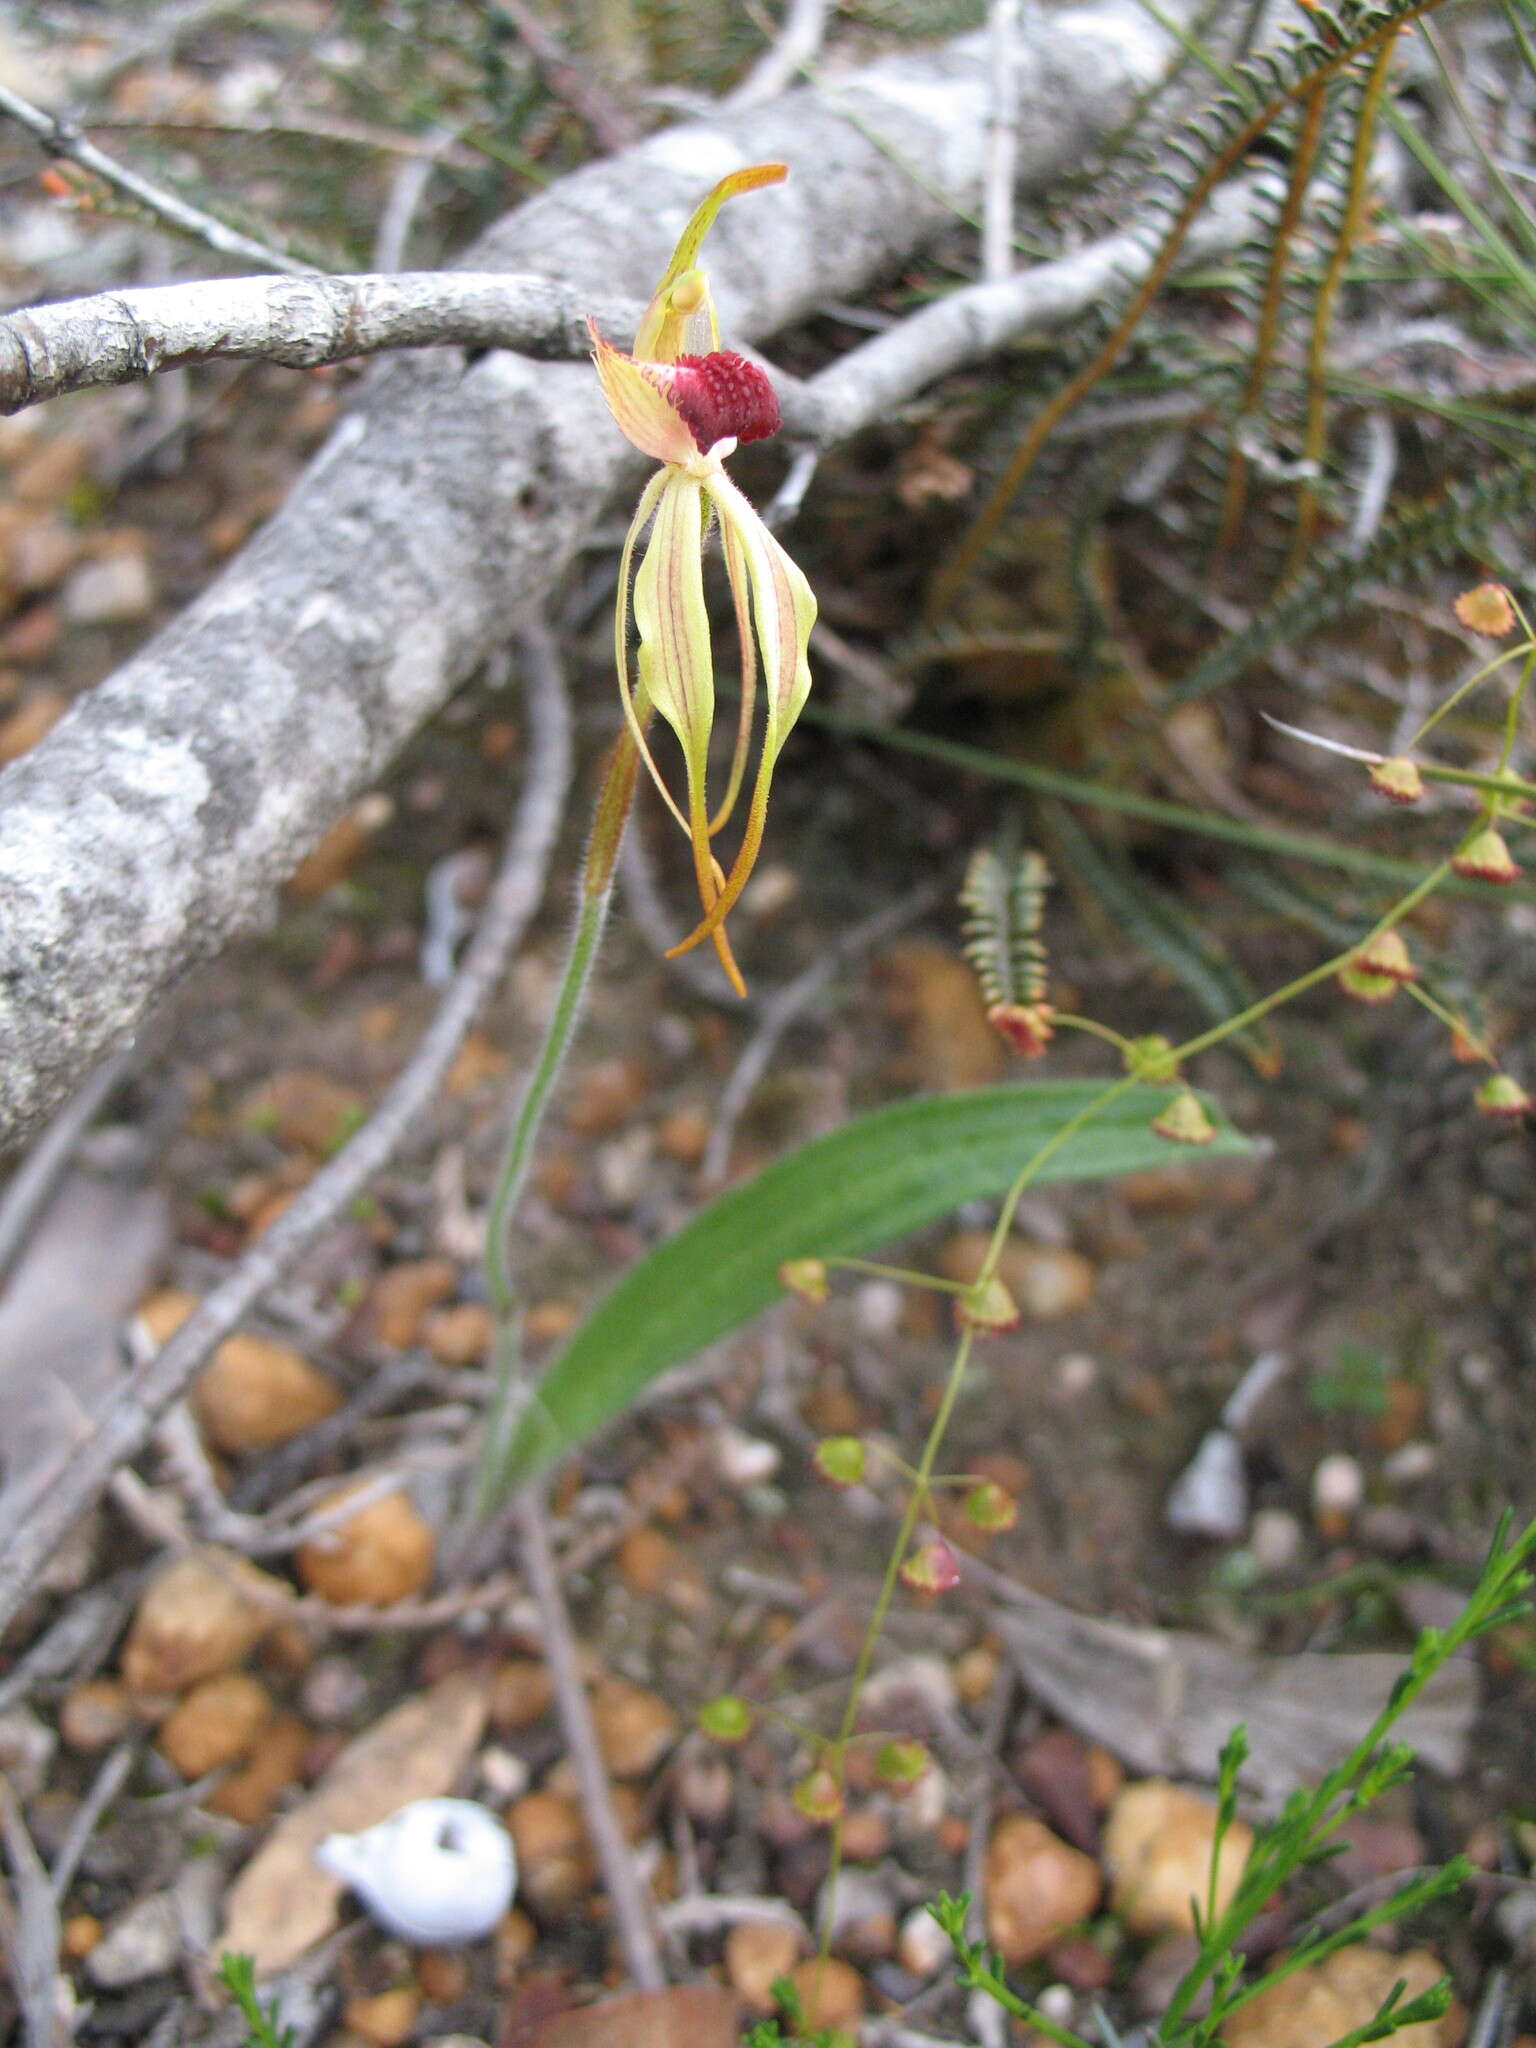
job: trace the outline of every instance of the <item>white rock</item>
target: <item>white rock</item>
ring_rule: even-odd
[[[1071,2026],[1075,2017],[1076,2001],[1072,1988],[1063,1983],[1055,1983],[1044,1988],[1035,2001],[1037,2008],[1045,2018],[1060,2027],[1066,2028]]]
[[[902,1289],[893,1281],[876,1279],[863,1282],[855,1292],[855,1311],[859,1329],[864,1335],[875,1338],[889,1337],[898,1329],[905,1303]]]
[[[1352,1515],[1359,1507],[1364,1495],[1364,1477],[1358,1461],[1348,1453],[1333,1453],[1323,1458],[1314,1471],[1312,1486],[1313,1506],[1320,1513],[1344,1516]]]
[[[1283,1573],[1295,1563],[1300,1553],[1303,1537],[1302,1525],[1294,1515],[1284,1509],[1264,1508],[1254,1514],[1249,1536],[1249,1549],[1259,1570],[1268,1576]]]
[[[1384,1461],[1382,1468],[1383,1477],[1391,1484],[1397,1485],[1418,1483],[1431,1476],[1437,1467],[1438,1457],[1434,1446],[1422,1440],[1409,1440]]]
[[[16,1706],[0,1715],[0,1770],[20,1800],[27,1801],[42,1789],[57,1743],[57,1735],[25,1706]]]
[[[137,1903],[111,1923],[86,1960],[86,1971],[94,1985],[105,1990],[123,1989],[175,1969],[182,1952],[182,1925],[177,1905],[169,1893],[157,1893]]]
[[[895,1659],[869,1678],[864,1691],[864,1710],[876,1727],[905,1720],[916,1706],[932,1728],[958,1709],[959,1699],[954,1673],[948,1661],[938,1656],[915,1653]]]
[[[953,1955],[950,1941],[926,1907],[916,1907],[902,1921],[898,1939],[898,1959],[903,1967],[914,1976],[924,1978],[933,1976]]]
[[[1234,1540],[1241,1536],[1248,1523],[1249,1496],[1243,1454],[1235,1437],[1225,1428],[1210,1431],[1201,1442],[1193,1458],[1175,1481],[1166,1498],[1163,1516],[1169,1527],[1179,1532],[1220,1540]]]
[[[83,563],[69,577],[63,588],[63,610],[72,622],[83,624],[127,623],[145,618],[153,609],[155,593],[148,562],[141,553],[122,553]]]
[[[482,1750],[477,1761],[479,1780],[487,1795],[501,1805],[509,1804],[526,1794],[531,1780],[530,1768],[526,1761],[512,1750],[492,1745]]]
[[[778,1446],[765,1439],[753,1436],[731,1425],[716,1430],[713,1442],[714,1460],[720,1476],[730,1486],[741,1489],[764,1484],[773,1478],[782,1464],[782,1454]]]
[[[1099,1376],[1098,1362],[1088,1354],[1079,1352],[1066,1354],[1056,1362],[1054,1373],[1058,1393],[1069,1399],[1079,1398],[1093,1388]]]
[[[507,1910],[515,1889],[516,1867],[511,1839],[498,1820],[484,1807],[466,1799],[430,1798],[412,1802],[384,1821],[356,1835],[333,1834],[322,1841],[313,1853],[317,1864],[345,1881],[385,1930],[414,1944],[440,1946],[470,1942],[488,1934]]]

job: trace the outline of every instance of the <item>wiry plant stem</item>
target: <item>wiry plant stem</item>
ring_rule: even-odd
[[[1305,100],[1301,125],[1293,148],[1290,178],[1271,249],[1251,364],[1230,452],[1215,559],[1218,565],[1235,541],[1242,519],[1247,487],[1247,459],[1240,436],[1243,423],[1257,418],[1278,335],[1290,249],[1303,210],[1315,163],[1327,100],[1326,88],[1319,86]]]
[[[1310,467],[1298,487],[1296,527],[1287,572],[1288,582],[1299,572],[1313,548],[1319,517],[1319,496],[1315,479],[1327,452],[1327,346],[1333,311],[1346,266],[1364,226],[1368,203],[1375,126],[1398,37],[1394,29],[1377,52],[1366,83],[1356,127],[1345,205],[1338,233],[1316,298],[1307,359],[1307,409],[1303,440],[1303,459]]]

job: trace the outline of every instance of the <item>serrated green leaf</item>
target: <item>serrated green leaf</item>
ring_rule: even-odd
[[[499,1493],[566,1453],[625,1409],[651,1381],[782,1297],[778,1266],[795,1256],[860,1256],[951,1213],[965,1202],[1000,1194],[1036,1150],[1104,1091],[1099,1082],[1056,1081],[999,1087],[889,1105],[801,1148],[714,1202],[631,1269],[605,1298],[544,1376],[512,1436],[493,1492]],[[1134,1088],[1063,1144],[1040,1173],[1041,1181],[1105,1178],[1168,1163],[1172,1148],[1149,1128],[1166,1101],[1167,1089]],[[1244,1154],[1249,1145],[1212,1109],[1219,1136],[1199,1157]]]

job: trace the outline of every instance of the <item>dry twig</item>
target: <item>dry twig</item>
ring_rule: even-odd
[[[29,1833],[19,1802],[8,1781],[0,1776],[0,1822],[16,1901],[4,1947],[22,2018],[22,2037],[26,2048],[55,2048],[61,2030],[58,2026],[60,1981],[57,1969],[60,1928],[57,1908],[46,1870]]]
[[[631,146],[638,131],[632,117],[594,84],[588,72],[574,60],[538,13],[523,0],[498,0],[502,14],[511,21],[550,92],[568,106],[587,127],[602,151],[613,153]]]
[[[829,11],[828,0],[789,0],[779,33],[745,78],[722,100],[724,105],[731,108],[751,107],[774,97],[794,85],[814,59],[824,38]]]
[[[516,1509],[524,1568],[543,1623],[545,1657],[555,1689],[557,1710],[576,1777],[588,1831],[592,1839],[630,1977],[640,1989],[661,1989],[666,1981],[655,1933],[651,1904],[642,1887],[614,1807],[589,1704],[578,1665],[576,1646],[548,1539],[544,1508],[538,1487],[531,1487],[518,1497]]]
[[[311,275],[315,267],[289,256],[230,226],[122,165],[95,146],[73,122],[37,107],[7,86],[0,84],[0,110],[34,135],[51,155],[77,164],[180,233],[189,236],[221,254],[249,261],[295,276]]]

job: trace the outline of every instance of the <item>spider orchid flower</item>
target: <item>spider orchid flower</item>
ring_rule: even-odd
[[[703,919],[668,955],[670,959],[710,938],[738,994],[746,992],[723,929],[725,918],[739,897],[760,852],[773,767],[810,691],[807,645],[817,608],[809,584],[723,467],[739,443],[768,437],[781,425],[772,383],[758,366],[722,348],[707,277],[696,261],[702,239],[726,199],[785,178],[785,166],[765,163],[730,174],[712,189],[690,220],[639,326],[632,352],[618,350],[589,322],[595,366],[613,419],[633,445],[662,465],[643,491],[622,552],[615,635],[616,666],[628,732],[656,787],[691,843]],[[740,646],[741,705],[726,791],[712,810],[706,791],[708,754],[715,713],[713,651],[704,591],[703,554],[717,522]],[[714,856],[712,841],[730,819],[747,783],[760,661],[765,705],[764,731],[738,851],[728,875]],[[647,740],[653,713],[670,725],[681,747],[685,775],[681,800],[670,791]],[[630,602],[639,644],[631,675]],[[643,552],[630,591],[634,555],[643,540]]]

